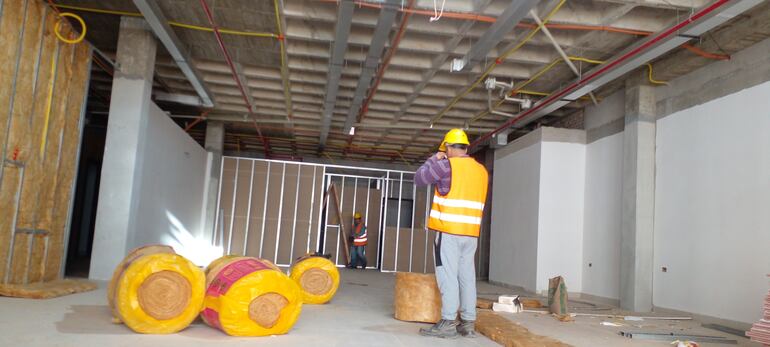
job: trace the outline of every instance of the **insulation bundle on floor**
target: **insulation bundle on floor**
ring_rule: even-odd
[[[404,321],[408,321],[434,323],[441,319],[441,297],[436,280],[435,275],[414,273],[399,272],[396,274],[395,295],[395,318]]]
[[[198,315],[202,307],[205,285],[205,279],[203,271],[182,256],[176,254],[171,247],[159,245],[151,245],[132,250],[117,267],[108,286],[108,301],[116,322],[122,322],[135,332],[154,334],[165,334],[177,332],[187,327]]]
[[[214,261],[206,270],[206,295],[204,301],[204,308],[201,316],[207,324],[233,336],[261,336],[285,334],[289,331],[299,317],[302,305],[301,291],[298,285],[269,261],[250,257],[226,256]]]
[[[323,257],[309,255],[300,258],[293,264],[290,270],[290,277],[301,287],[303,302],[310,304],[322,304],[326,303],[332,299],[339,287],[339,272],[334,263],[328,259]]]

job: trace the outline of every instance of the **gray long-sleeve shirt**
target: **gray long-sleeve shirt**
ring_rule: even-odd
[[[451,166],[449,160],[447,159],[438,160],[435,155],[429,158],[415,173],[415,184],[419,186],[424,186],[432,184],[435,184],[440,194],[445,195],[450,192],[451,184]]]

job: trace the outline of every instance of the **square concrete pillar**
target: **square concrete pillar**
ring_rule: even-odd
[[[656,105],[653,87],[636,83],[627,83],[625,94],[625,123],[623,153],[622,182],[621,246],[620,303],[623,309],[643,312],[652,310],[653,306],[653,251],[655,180],[655,167]]]
[[[207,124],[205,140],[205,148],[208,154],[207,163],[207,174],[205,183],[206,201],[204,205],[204,226],[203,233],[204,237],[213,237],[214,227],[216,220],[216,212],[221,171],[222,157],[224,146],[224,137],[225,133],[223,121],[208,121]]]
[[[140,176],[148,118],[156,52],[156,42],[151,30],[143,18],[121,17],[115,73],[113,80],[107,132],[101,176],[99,197],[89,278],[102,280],[110,278],[114,269],[125,255],[131,245],[137,218],[136,209],[141,183]]]

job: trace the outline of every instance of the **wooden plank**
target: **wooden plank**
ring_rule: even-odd
[[[340,238],[342,242],[342,246],[344,251],[343,253],[345,256],[345,264],[349,264],[350,262],[349,246],[347,238],[348,234],[349,235],[347,226],[342,215],[340,204],[339,195],[336,190],[336,187],[333,183],[329,188],[330,200],[332,201],[330,205],[333,209],[338,217],[340,228]]]
[[[13,284],[27,284],[27,275],[29,263],[29,258],[32,239],[29,233],[16,233],[13,248],[13,255],[11,261],[11,271],[8,283]]]
[[[57,185],[54,197],[54,202],[50,225],[50,232],[46,256],[46,261],[42,271],[45,281],[52,281],[60,276],[64,251],[64,245],[67,234],[71,204],[74,193],[74,182],[78,168],[77,155],[81,142],[81,134],[83,125],[81,119],[90,71],[91,49],[85,44],[79,44],[76,49],[74,61],[74,70],[72,74],[72,81],[68,98],[61,151],[62,160],[58,169]]]
[[[15,219],[17,208],[17,202],[21,186],[22,175],[23,169],[9,164],[2,165],[3,175],[3,181],[0,187],[0,206],[4,206],[0,210],[0,283],[4,283],[7,274],[8,266],[8,255],[11,250],[10,246],[15,230]]]
[[[26,1],[6,1],[3,5],[2,17],[0,19],[0,60],[4,63],[0,65],[0,106],[0,147],[2,158],[6,157],[7,140],[9,133],[10,126],[9,122],[11,118],[9,113],[16,79],[17,61],[17,56],[21,47],[19,42],[24,29],[23,25],[24,13],[27,3]],[[0,221],[4,215],[0,213]]]

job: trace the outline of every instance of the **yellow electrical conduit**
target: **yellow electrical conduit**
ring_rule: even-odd
[[[278,33],[280,48],[281,72],[282,82],[287,114],[287,118],[291,119],[292,107],[291,94],[290,94],[288,73],[286,63],[286,54],[285,45],[278,3],[278,0],[274,0],[274,8],[276,20],[276,25]]]
[[[143,17],[142,13],[134,12],[130,12],[114,10],[108,10],[93,8],[68,5],[58,4],[54,4],[55,7],[65,9],[87,12],[113,15],[137,17]],[[219,28],[219,32],[223,34],[257,37],[264,37],[268,38],[281,39],[280,34],[243,31]],[[213,32],[213,29],[209,27],[200,26],[172,21],[168,21],[169,25],[177,27],[208,32]]]
[[[520,92],[518,91],[525,87],[539,78],[558,64],[564,62],[564,59],[559,58],[550,63],[536,73],[526,81],[522,83],[510,92],[509,95],[514,95]],[[602,61],[594,60],[586,58],[580,57],[575,57],[572,56],[568,57],[571,61],[579,61],[588,63],[593,64],[600,64],[604,62]],[[470,120],[469,123],[474,122],[480,119],[489,114],[489,110],[488,109],[481,112]],[[505,102],[504,98],[494,105],[493,109],[497,108]]]
[[[61,41],[68,44],[77,44],[83,41],[86,34],[87,28],[85,23],[81,17],[72,13],[62,13],[58,12],[59,17],[54,26],[54,35]],[[50,118],[52,106],[52,102],[54,89],[55,75],[58,66],[57,61],[59,50],[58,44],[54,53],[51,58],[51,76],[48,88],[48,94],[46,104],[46,108],[39,151],[40,158],[43,158],[45,153],[45,148],[47,144],[47,138],[50,122]],[[69,17],[78,21],[81,26],[81,32],[76,38],[72,39],[66,38],[60,32],[60,26],[65,17]]]
[[[518,44],[505,52],[486,68],[484,72],[471,86],[454,98],[452,100],[438,115],[431,119],[430,123],[432,124],[439,120],[458,102],[485,80],[485,79],[496,67],[498,65],[509,56],[519,50],[524,45],[527,43],[540,31],[541,27],[539,26],[532,29],[526,37]],[[561,0],[548,14],[543,20],[543,25],[547,24],[550,20],[561,8],[566,2],[566,0]]]
[[[535,92],[520,90],[536,80],[559,63],[563,63],[564,59],[558,59],[553,61],[515,89],[510,92],[509,95],[520,94],[525,94],[543,96],[547,96],[551,94],[549,93]],[[653,77],[653,69],[652,64],[647,63],[648,71],[648,79],[651,84],[666,85],[669,83],[663,81],[655,80]],[[579,61],[594,64],[603,64],[604,61],[589,59],[587,58],[570,56],[568,58],[572,61]],[[485,110],[480,113],[470,120],[469,123],[474,122],[489,114],[489,110]],[[494,109],[498,108],[505,101],[504,99],[499,101],[493,108]]]

